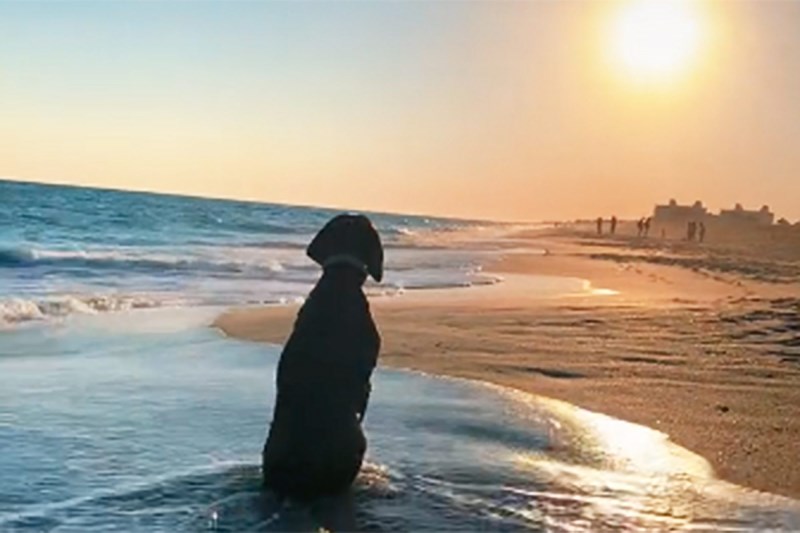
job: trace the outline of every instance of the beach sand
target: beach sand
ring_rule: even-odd
[[[498,285],[453,290],[409,292],[399,297],[372,299],[372,308],[383,337],[381,365],[482,380],[557,399],[664,431],[677,443],[705,457],[721,478],[752,488],[800,498],[800,284],[796,276],[799,259],[782,251],[780,257],[729,247],[691,246],[687,243],[660,243],[628,237],[596,238],[571,228],[556,231],[520,233],[509,253],[486,269],[506,278]],[[282,344],[290,332],[296,306],[234,309],[218,318],[214,325],[231,337]],[[532,276],[565,276],[590,280],[594,289],[608,289],[556,297],[538,296],[532,285],[543,281]],[[548,254],[525,253],[525,244],[546,249]]]

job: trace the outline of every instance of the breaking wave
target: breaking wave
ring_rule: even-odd
[[[320,274],[320,267],[307,258],[304,249],[322,226],[337,210],[74,188],[0,182],[0,195],[5,201],[0,228],[0,323],[14,324],[73,315],[125,311],[146,307],[242,305],[294,302],[306,295]],[[367,283],[366,290],[370,295],[391,296],[412,290],[457,288],[498,282],[480,272],[480,266],[495,257],[505,238],[503,226],[490,223],[414,216],[369,213],[386,248],[383,284]]]
[[[79,250],[43,250],[32,248],[0,249],[0,268],[22,268],[49,267],[55,269],[65,269],[120,270],[128,272],[145,271],[167,272],[172,271],[198,271],[223,274],[228,273],[235,274],[247,272],[265,274],[283,271],[283,266],[278,260],[269,260],[262,264],[244,260],[226,259],[222,250],[217,257],[193,257],[191,252],[183,255],[145,251],[140,249],[95,250],[91,251]]]
[[[177,301],[160,300],[134,295],[60,296],[35,299],[12,298],[0,299],[0,326],[50,318],[59,318],[74,314],[95,314],[103,312],[124,311],[157,307],[170,304],[179,304]]]

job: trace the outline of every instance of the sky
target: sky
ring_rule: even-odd
[[[640,15],[634,1],[259,2],[255,1],[139,2],[0,2],[0,175],[16,179],[332,207],[508,220],[546,220],[602,216],[638,217],[671,198],[687,203],[700,199],[714,210],[740,202],[756,208],[764,204],[793,221],[800,215],[800,1],[682,1],[676,21],[664,27],[669,17]]]

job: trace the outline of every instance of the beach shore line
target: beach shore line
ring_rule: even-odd
[[[707,458],[719,477],[744,486],[800,499],[800,344],[800,283],[775,281],[751,268],[739,272],[720,267],[721,252],[642,247],[632,239],[596,239],[572,232],[519,234],[514,249],[485,269],[506,279],[500,284],[462,289],[411,291],[399,297],[375,298],[371,305],[383,339],[380,365],[481,380],[560,400],[663,431],[678,444]],[[288,336],[297,310],[295,306],[232,309],[216,319],[214,326],[233,338],[281,344]],[[585,290],[554,296],[536,290],[550,276],[589,280]],[[529,242],[531,249],[546,249],[548,253],[526,253],[520,242]]]

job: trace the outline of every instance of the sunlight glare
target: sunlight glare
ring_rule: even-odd
[[[661,82],[671,80],[691,66],[698,54],[703,34],[702,27],[702,19],[696,4],[688,0],[633,0],[624,4],[614,16],[610,30],[610,51],[613,59],[627,74],[640,81],[654,81]]]

